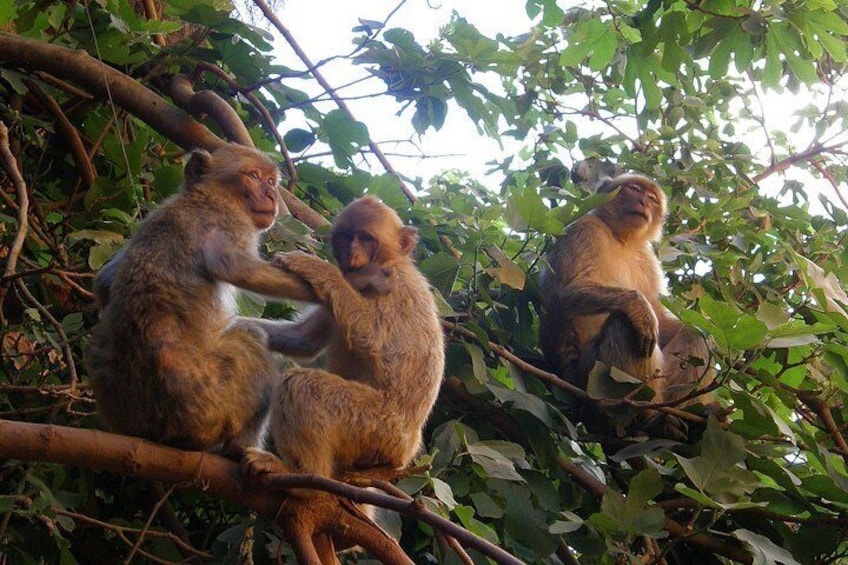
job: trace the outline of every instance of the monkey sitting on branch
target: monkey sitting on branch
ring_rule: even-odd
[[[546,360],[563,378],[585,390],[597,363],[602,363],[605,370],[616,368],[645,383],[654,392],[653,403],[676,401],[713,381],[713,372],[708,365],[709,353],[704,338],[687,328],[660,304],[659,300],[666,288],[660,263],[651,245],[661,239],[667,199],[659,186],[643,175],[625,174],[604,181],[598,193],[616,194],[592,212],[572,223],[557,240],[548,256],[548,266],[539,277],[544,309],[540,320],[540,341]],[[682,401],[681,406],[711,402],[710,394]],[[583,413],[588,422],[598,416],[586,405]]]
[[[268,155],[247,147],[227,144],[210,154],[202,150],[192,153],[186,166],[184,188],[143,221],[125,249],[95,277],[94,288],[98,303],[103,309],[101,321],[94,331],[86,359],[100,418],[111,430],[187,449],[206,449],[221,444],[234,450],[261,445],[266,426],[272,383],[280,377],[267,348],[267,336],[255,327],[235,322],[234,286],[270,297],[315,301],[315,293],[301,279],[258,258],[258,236],[273,225],[279,209],[278,168]]]
[[[271,349],[293,356],[310,357],[326,350],[326,370],[305,367],[289,370],[278,385],[272,406],[271,431],[280,458],[258,449],[249,449],[242,464],[248,476],[279,472],[308,472],[336,478],[347,472],[382,466],[398,469],[408,465],[421,447],[422,429],[434,405],[443,376],[444,362],[443,332],[428,282],[409,256],[417,241],[416,229],[404,225],[394,211],[372,196],[351,202],[337,217],[331,231],[332,251],[338,266],[299,252],[279,255],[271,262],[307,281],[323,305],[296,322],[255,321],[268,335]],[[379,284],[369,292],[359,292],[350,282],[377,270]]]

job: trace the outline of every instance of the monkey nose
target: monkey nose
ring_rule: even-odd
[[[354,269],[358,269],[363,267],[367,265],[368,261],[367,261],[366,257],[360,254],[354,254],[349,259],[349,264],[350,268]]]

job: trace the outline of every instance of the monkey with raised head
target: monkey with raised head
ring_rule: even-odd
[[[572,223],[557,240],[548,256],[548,266],[539,276],[544,309],[540,321],[540,341],[547,362],[567,380],[585,390],[590,372],[597,362],[617,368],[646,383],[654,392],[653,403],[673,401],[712,381],[713,374],[708,365],[709,353],[703,338],[687,328],[660,304],[659,299],[666,289],[660,263],[651,245],[661,239],[666,209],[666,197],[658,185],[642,175],[624,174],[605,181],[597,192],[616,194],[592,212]],[[682,404],[707,403],[712,399],[702,396]]]
[[[307,281],[323,305],[295,323],[258,321],[269,337],[270,348],[289,355],[308,357],[326,350],[326,369],[297,368],[287,371],[278,385],[272,407],[271,430],[280,459],[256,449],[248,450],[243,464],[248,476],[268,472],[311,472],[334,478],[348,472],[376,466],[405,467],[420,449],[422,430],[436,399],[443,375],[444,349],[442,328],[428,283],[409,256],[417,241],[416,229],[403,225],[396,213],[376,198],[366,197],[349,204],[335,219],[331,233],[332,251],[338,266],[299,252],[276,256],[272,262]],[[350,282],[377,270],[379,284],[360,292]]]
[[[100,324],[94,329],[86,360],[100,417],[111,430],[189,449],[204,449],[221,444],[242,448],[260,445],[266,424],[272,382],[280,376],[267,349],[267,337],[257,328],[235,321],[233,293],[236,287],[272,297],[315,301],[315,293],[300,279],[258,258],[258,236],[272,225],[279,211],[278,168],[268,155],[247,147],[228,144],[211,153],[194,151],[186,164],[184,187],[143,221],[125,249],[99,273],[94,282],[95,297],[103,310]]]

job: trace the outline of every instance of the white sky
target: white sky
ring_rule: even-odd
[[[401,108],[389,95],[361,100],[348,100],[348,104],[357,119],[367,125],[372,139],[378,142],[394,166],[403,176],[423,178],[425,188],[429,179],[443,170],[454,168],[469,172],[474,178],[496,190],[502,176],[486,178],[487,162],[519,150],[520,144],[510,139],[503,139],[504,149],[496,141],[478,134],[475,126],[462,109],[451,102],[444,127],[436,133],[431,127],[420,140],[409,123],[415,108],[410,107],[399,117],[395,115]],[[359,35],[352,31],[360,18],[381,21],[397,6],[400,0],[288,0],[278,8],[278,15],[314,63],[335,55],[345,55],[353,49],[352,40]],[[438,35],[439,28],[449,22],[454,10],[490,38],[500,33],[511,36],[527,32],[534,26],[524,10],[525,0],[420,0],[408,0],[387,23],[387,28],[400,27],[412,32],[419,44],[425,45]],[[799,98],[790,94],[779,96],[770,93],[765,98],[768,126],[785,131],[789,114],[797,109]],[[341,58],[322,67],[321,71],[333,86],[340,86],[367,75],[364,68]],[[785,177],[797,179],[804,183],[814,203],[813,210],[822,211],[814,195],[821,191],[839,205],[832,188],[826,181],[813,179],[797,169],[789,168]],[[373,79],[343,90],[340,94],[345,98],[382,92],[386,85],[381,81]],[[277,40],[280,62],[294,69],[305,68],[276,30],[271,30]],[[288,85],[317,96],[321,91],[317,84],[310,79],[301,81],[291,80]],[[765,148],[763,133],[759,130],[746,134],[739,132],[752,149]],[[782,175],[773,175],[762,185],[769,193],[776,194],[785,181]],[[804,149],[812,137],[811,131],[788,134],[796,141],[796,150]],[[289,112],[289,120],[282,125],[283,129],[299,126],[295,118],[296,112]],[[582,126],[587,135],[597,133],[602,126],[593,123]],[[587,3],[573,0],[560,0],[562,8]],[[383,172],[375,158],[369,157],[372,172]],[[386,143],[398,139],[410,139],[417,145]],[[427,159],[400,157],[396,153],[431,156]],[[321,106],[326,112],[336,107],[330,100]],[[497,89],[497,85],[484,81],[488,87]]]
[[[444,126],[436,133],[432,128],[419,140],[410,122],[415,108],[410,107],[399,117],[394,115],[402,108],[391,97],[384,96],[375,99],[349,100],[348,104],[357,119],[367,126],[373,140],[377,141],[396,169],[408,177],[422,177],[425,181],[445,169],[456,168],[467,171],[480,181],[496,183],[501,180],[484,180],[485,163],[502,154],[497,141],[478,134],[474,125],[462,109],[451,103]],[[335,55],[348,54],[353,48],[352,40],[359,35],[351,31],[359,23],[358,18],[382,22],[400,0],[368,0],[360,2],[345,0],[289,0],[277,13],[313,62]],[[515,35],[529,31],[533,24],[524,11],[524,2],[520,0],[432,0],[431,5],[425,0],[408,0],[388,22],[387,28],[401,27],[413,33],[419,44],[425,45],[438,35],[440,27],[448,23],[454,10],[478,28],[485,36],[494,37],[498,33]],[[342,59],[323,66],[320,70],[334,87],[368,75],[364,68]],[[341,91],[343,97],[378,93],[386,88],[382,81],[373,79]],[[281,62],[297,70],[304,67],[281,38],[277,43]],[[311,81],[292,82],[288,85],[313,93],[320,92]],[[452,157],[423,159],[401,157],[393,154],[419,155],[423,153],[430,156],[450,154]],[[411,139],[418,145],[386,143],[386,140]],[[373,172],[382,172],[375,159],[369,157]],[[336,106],[329,101],[323,108],[329,110]],[[295,124],[285,122],[282,127],[287,130]]]

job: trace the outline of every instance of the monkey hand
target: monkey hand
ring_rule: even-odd
[[[243,476],[249,479],[255,478],[265,474],[280,473],[289,473],[294,472],[285,463],[273,454],[258,448],[247,448],[244,451],[240,466],[240,471]]]
[[[650,304],[639,294],[638,299],[634,301],[627,313],[629,319],[636,333],[636,339],[635,344],[637,352],[643,357],[651,357],[653,354],[658,342],[659,330],[659,325],[658,320]]]
[[[339,284],[344,284],[343,277],[337,267],[315,256],[300,251],[288,252],[290,253],[276,254],[271,261],[272,265],[299,276],[306,280],[321,299],[325,299],[329,289]]]

